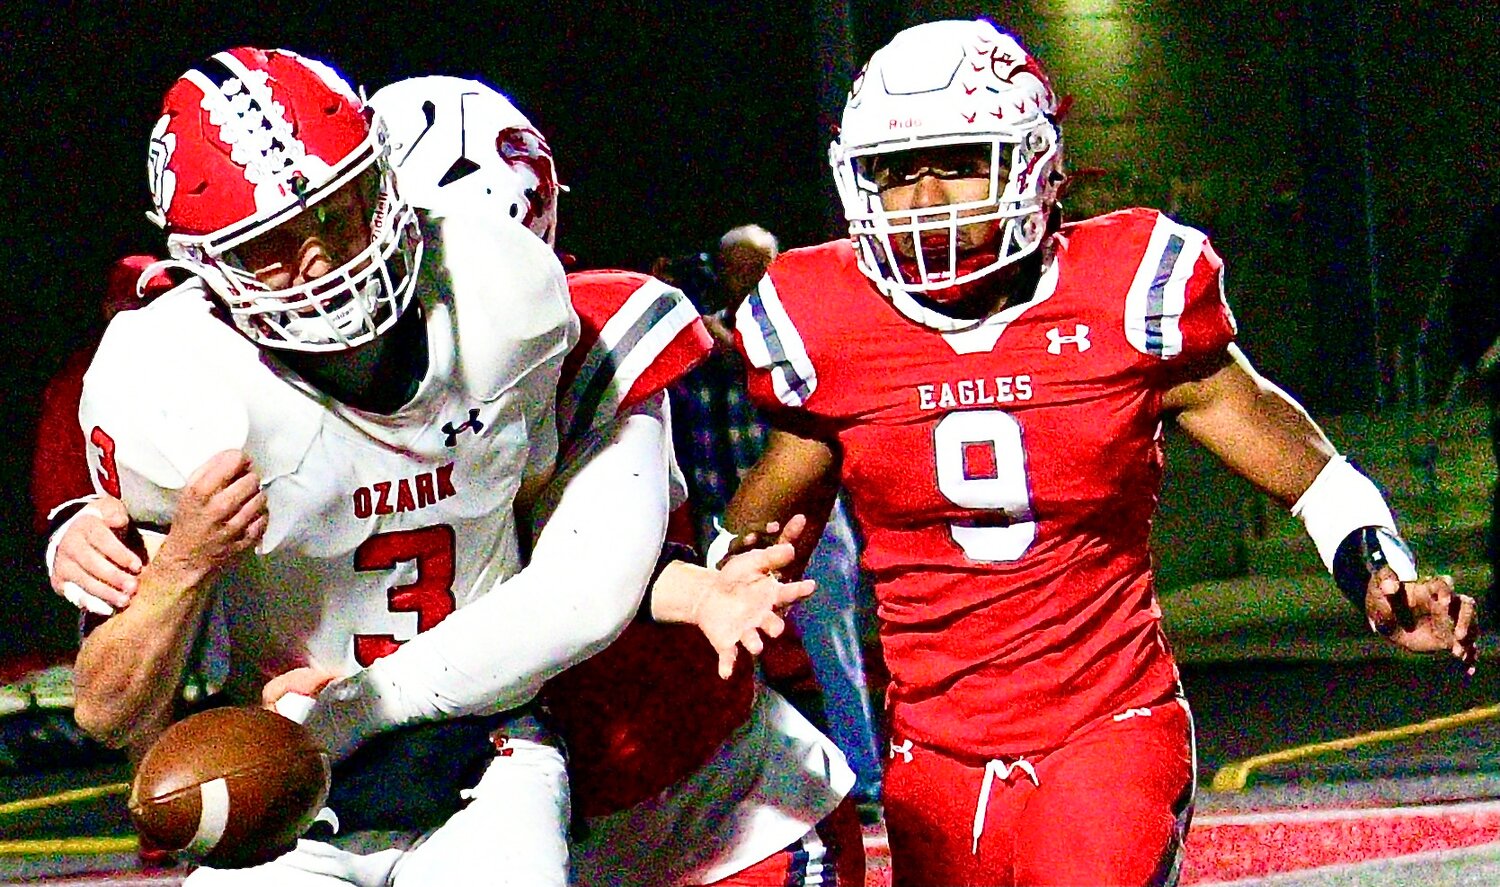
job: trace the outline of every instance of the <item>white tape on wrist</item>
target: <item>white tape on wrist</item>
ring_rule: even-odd
[[[730,546],[738,536],[724,528],[718,518],[714,518],[713,525],[716,531],[716,536],[708,546],[705,556],[705,565],[711,569],[718,569],[728,554]]]
[[[1379,527],[1398,533],[1393,515],[1376,485],[1342,456],[1336,456],[1329,461],[1291,509],[1291,514],[1302,521],[1326,568],[1332,574],[1335,555],[1339,546],[1350,533],[1362,527]]]
[[[274,705],[274,710],[280,715],[300,724],[306,721],[313,708],[316,701],[314,697],[295,692],[287,692],[277,699]]]

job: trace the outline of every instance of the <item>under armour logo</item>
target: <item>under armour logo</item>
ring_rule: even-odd
[[[1047,330],[1047,336],[1049,340],[1048,353],[1055,355],[1060,355],[1064,344],[1074,344],[1080,353],[1088,350],[1091,346],[1088,336],[1091,329],[1087,325],[1076,324],[1072,335],[1063,336],[1058,327]]]
[[[456,426],[451,422],[445,423],[442,429],[446,435],[445,446],[454,447],[457,442],[458,435],[467,430],[472,430],[477,434],[483,430],[484,425],[479,419],[479,409],[470,409],[468,420]]]
[[[903,762],[910,763],[912,759],[913,740],[908,739],[901,743],[890,742],[889,747],[889,758],[894,759],[898,754],[902,756]]]

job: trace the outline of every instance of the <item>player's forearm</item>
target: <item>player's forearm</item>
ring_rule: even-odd
[[[548,679],[607,646],[623,630],[638,609],[661,548],[668,508],[668,434],[659,415],[635,415],[624,419],[610,443],[575,472],[562,472],[563,492],[539,536],[528,567],[359,674],[332,685],[322,695],[307,723],[335,754],[345,753],[376,731],[403,724],[511,708],[529,701]]]
[[[1241,353],[1231,345],[1233,360],[1205,380],[1185,384],[1169,392],[1164,406],[1177,409],[1178,424],[1235,472],[1289,508],[1307,490],[1336,450],[1303,407],[1273,383],[1256,373]]]
[[[201,575],[193,580],[181,573],[148,565],[141,573],[138,591],[130,606],[103,622],[84,639],[75,662],[75,716],[81,728],[98,740],[113,747],[138,746],[163,729],[170,721],[183,675],[210,597]]]
[[[722,520],[725,529],[738,535],[762,531],[767,524],[773,522],[784,525],[793,515],[804,514],[809,522],[797,545],[799,557],[787,575],[797,575],[820,537],[838,491],[838,457],[828,444],[775,429],[769,438],[766,451],[743,479],[725,510]]]

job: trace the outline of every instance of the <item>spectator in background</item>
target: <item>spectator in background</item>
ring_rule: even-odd
[[[1448,327],[1451,332],[1453,353],[1461,371],[1470,372],[1481,385],[1491,408],[1490,435],[1496,463],[1500,465],[1500,202],[1490,207],[1472,228],[1449,273]],[[1492,581],[1480,612],[1494,615],[1500,609],[1500,477],[1497,477],[1492,494],[1492,506],[1486,541]]]
[[[734,344],[734,312],[759,281],[780,250],[775,236],[754,224],[735,227],[721,237],[715,257],[703,252],[675,259],[659,259],[652,273],[678,285],[697,306],[716,344],[712,355],[671,389],[675,454],[686,477],[694,513],[698,549],[708,552],[718,534],[715,524],[744,474],[764,451],[768,427],[746,395],[744,368]],[[853,794],[868,820],[880,795],[881,764],[861,645],[860,602],[863,596],[855,537],[842,503],[838,503],[806,567],[804,576],[817,580],[819,590],[789,612],[823,697],[820,724],[847,756],[858,778]],[[764,660],[770,682],[777,684],[777,644],[770,645]]]

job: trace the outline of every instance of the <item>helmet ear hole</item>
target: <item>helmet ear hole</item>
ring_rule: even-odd
[[[547,142],[505,96],[480,81],[452,77],[430,76],[407,79],[380,89],[370,100],[376,112],[389,128],[394,140],[409,147],[398,158],[398,176],[403,195],[409,202],[439,217],[457,213],[477,214],[487,218],[518,220],[545,242],[553,244],[556,221],[557,194],[562,190]],[[461,168],[466,175],[445,177],[445,171]]]

